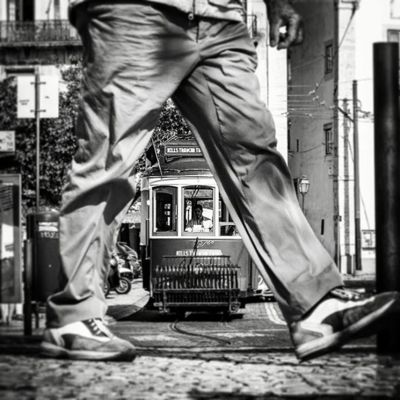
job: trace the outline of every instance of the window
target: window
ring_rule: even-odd
[[[188,186],[183,189],[184,208],[183,213],[183,222],[184,226],[183,232],[186,234],[209,234],[214,232],[214,188],[206,186]]]
[[[226,206],[221,197],[220,196],[219,203],[219,211],[220,231],[220,235],[223,236],[239,236],[236,226],[232,220],[232,219],[228,211]]]
[[[330,42],[325,45],[325,75],[331,74],[333,71],[333,66],[334,62],[333,57],[333,44]]]
[[[15,20],[20,21],[34,21],[34,17],[35,1],[33,0],[25,1],[21,0],[17,0],[13,3],[9,3],[9,10],[10,14],[14,16]],[[11,11],[13,7],[14,9],[15,10]]]
[[[391,0],[391,18],[396,19],[400,18],[400,0]]]
[[[371,250],[375,249],[376,245],[376,234],[375,230],[367,229],[361,231],[362,237],[361,235],[362,245],[362,249],[367,250]]]
[[[400,30],[389,29],[387,33],[387,38],[389,42],[395,42],[400,43]]]
[[[177,218],[176,214],[177,206],[177,189],[173,187],[164,186],[166,187],[158,187],[153,190],[153,233],[157,235],[163,235],[165,236],[176,235],[177,229]]]
[[[325,146],[325,154],[328,155],[332,155],[334,152],[334,146],[333,133],[332,124],[325,124],[324,126]]]

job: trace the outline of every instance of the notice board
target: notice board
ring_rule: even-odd
[[[21,290],[22,284],[21,261],[22,257],[21,250],[21,176],[18,174],[0,174],[0,303],[18,303],[22,301]]]

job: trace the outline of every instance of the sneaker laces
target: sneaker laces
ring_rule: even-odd
[[[89,319],[85,321],[83,321],[85,324],[89,329],[93,335],[98,336],[107,336],[111,338],[113,335],[111,332],[104,323],[103,319],[97,318],[92,318],[94,319]]]

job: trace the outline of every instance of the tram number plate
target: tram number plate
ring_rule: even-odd
[[[192,249],[184,249],[182,250],[177,250],[176,253],[177,256],[191,256],[195,254],[198,256],[221,256],[223,252],[219,249],[198,249],[195,251]]]

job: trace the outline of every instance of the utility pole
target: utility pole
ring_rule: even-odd
[[[350,248],[350,193],[349,182],[350,178],[349,173],[349,118],[350,111],[349,108],[348,99],[344,98],[342,104],[344,117],[343,120],[344,151],[344,242],[345,248],[346,266],[346,270],[348,274],[354,274],[353,265]]]
[[[40,106],[40,83],[41,85],[40,79],[39,66],[35,66],[35,108],[36,130],[36,212],[39,212],[40,202],[40,111],[41,113]]]
[[[355,270],[362,270],[361,251],[361,236],[360,213],[360,189],[359,166],[359,143],[358,120],[358,84],[356,80],[353,80],[353,141],[354,151],[353,149],[354,157],[354,198],[355,238]]]

